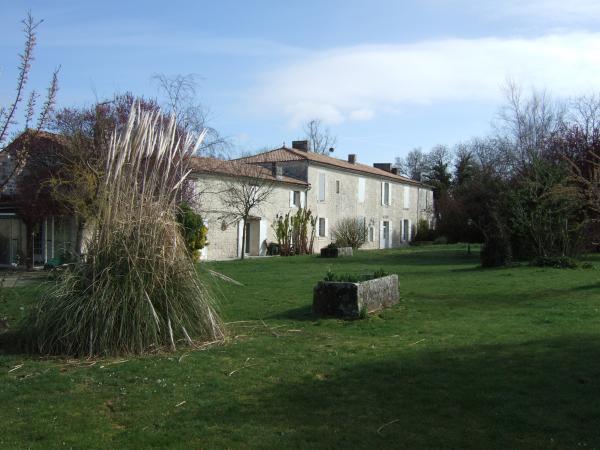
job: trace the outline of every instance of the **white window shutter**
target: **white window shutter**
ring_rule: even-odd
[[[240,257],[244,248],[243,235],[244,222],[245,221],[241,220],[238,223],[238,249],[237,256]]]
[[[410,220],[408,220],[407,225],[408,225],[407,236],[407,241],[410,242],[411,238],[411,224]]]
[[[358,181],[358,199],[359,203],[363,203],[365,199],[365,178],[359,178]]]
[[[384,221],[380,221],[379,232],[379,248],[384,248],[383,235],[384,225]]]
[[[393,203],[392,202],[392,197],[393,185],[392,183],[388,183],[388,189],[389,193],[388,198],[388,205],[390,205],[390,207]]]
[[[294,192],[293,190],[289,192],[289,206],[290,208],[294,206]]]
[[[326,177],[324,173],[319,173],[319,201],[325,201],[326,197]]]
[[[326,218],[324,219],[325,225],[324,236],[327,237],[329,236],[328,223],[328,219]]]
[[[384,182],[381,182],[381,205],[385,205],[385,191],[384,193],[385,186]]]
[[[388,223],[389,231],[388,244],[388,248],[392,248],[393,246],[393,228],[392,230],[393,224],[392,226],[393,222],[391,219]]]
[[[301,191],[300,194],[300,207],[303,208],[305,207],[306,203],[306,193],[305,191]]]

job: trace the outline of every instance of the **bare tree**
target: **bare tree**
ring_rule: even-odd
[[[26,85],[28,81],[37,38],[36,31],[42,21],[36,21],[29,12],[27,16],[22,22],[25,39],[24,52],[19,55],[20,63],[18,68],[17,83],[13,100],[8,106],[0,106],[0,151],[4,151],[11,128],[19,124],[16,118],[19,107],[25,96]],[[36,133],[47,126],[53,109],[58,88],[58,77],[59,67],[54,72],[44,102],[38,115],[35,125],[33,125],[36,105],[40,95],[33,89],[29,94],[25,112],[24,130],[33,129],[34,133],[27,133],[27,139],[22,140],[19,146],[13,149],[13,161],[11,169],[0,179],[0,189],[1,191],[22,168],[26,160],[29,146]]]
[[[506,142],[505,149],[510,151],[514,170],[522,170],[538,158],[543,155],[546,145],[553,135],[563,125],[566,113],[565,105],[553,100],[546,91],[533,89],[528,97],[524,97],[521,87],[512,80],[508,80],[505,88],[506,104],[500,109],[498,126],[499,138]]]
[[[320,119],[312,119],[306,123],[303,130],[310,144],[310,150],[316,153],[327,154],[332,147],[334,149],[337,139],[331,132],[329,128],[324,125]]]
[[[410,151],[404,158],[398,157],[396,159],[395,165],[403,175],[417,181],[422,181],[423,176],[428,170],[428,160],[427,156],[419,146]]]
[[[225,215],[230,222],[241,222],[243,226],[242,230],[242,247],[246,240],[246,225],[251,215],[258,210],[262,204],[266,203],[271,195],[274,188],[274,178],[269,174],[268,170],[260,166],[241,163],[231,163],[236,175],[228,178],[225,184],[225,188],[220,194],[223,205],[227,211]],[[244,249],[242,248],[241,255],[241,259],[244,259]]]
[[[578,129],[582,132],[586,141],[593,141],[600,129],[600,95],[593,95],[584,95],[571,100],[570,105],[570,110],[568,117],[570,123],[576,125]]]
[[[204,131],[205,137],[200,152],[206,155],[223,157],[228,147],[228,141],[220,135],[217,130],[209,126],[210,112],[208,108],[198,100],[197,95],[199,83],[199,75],[193,74],[168,76],[164,74],[154,74],[152,78],[158,85],[159,93],[164,96],[163,109],[166,113],[175,115],[179,127],[184,131],[199,134]]]

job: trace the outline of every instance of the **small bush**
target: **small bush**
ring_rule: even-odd
[[[447,237],[443,236],[438,236],[440,237],[434,238],[436,239],[432,242],[436,245],[445,245],[449,242],[448,241]]]
[[[565,268],[574,269],[578,267],[579,263],[574,259],[570,257],[564,256],[559,256],[555,257],[538,257],[531,261],[531,265],[541,267],[550,267],[563,269]]]
[[[434,241],[436,237],[435,235],[435,231],[429,227],[429,222],[425,219],[420,219],[417,226],[417,230],[415,235],[413,239],[414,242],[429,242]]]
[[[346,273],[347,274],[338,274],[334,273],[330,268],[323,279],[324,281],[339,282],[348,282],[355,283],[374,279],[381,278],[389,274],[382,269],[377,270],[371,274],[371,273],[364,274],[358,275]]]
[[[179,210],[177,214],[177,219],[182,228],[182,232],[187,248],[191,255],[194,261],[198,261],[200,256],[200,250],[207,245],[207,234],[208,230],[203,221],[201,216],[192,209],[190,205],[184,202],[179,205]]]
[[[365,221],[355,218],[343,218],[338,221],[331,231],[332,236],[339,247],[352,247],[354,250],[359,248],[367,241],[367,232],[368,232]]]
[[[364,319],[368,318],[368,311],[366,307],[364,306],[363,305],[360,309],[359,314],[359,319]]]
[[[385,277],[389,274],[382,269],[384,268],[380,268],[374,272],[373,277],[374,279],[379,278]]]

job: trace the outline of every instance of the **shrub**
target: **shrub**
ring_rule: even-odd
[[[433,243],[436,245],[444,245],[448,243],[448,239],[444,236],[440,236],[436,238],[435,239]]]
[[[312,254],[314,249],[314,241],[316,234],[316,218],[309,209],[301,208],[294,214],[288,213],[284,216],[280,216],[272,225],[273,230],[275,231],[279,252],[283,256],[289,256],[295,254],[299,255],[304,254]]]
[[[566,256],[560,256],[556,257],[538,257],[531,261],[531,265],[541,267],[566,268],[574,269],[578,267],[579,263],[574,259],[570,257]]]
[[[203,221],[201,216],[192,209],[188,203],[184,202],[179,205],[177,219],[181,227],[182,232],[187,248],[191,255],[194,261],[198,261],[200,256],[200,250],[207,245],[207,234],[208,230]]]
[[[351,247],[354,249],[358,249],[366,242],[368,229],[364,221],[354,218],[344,218],[339,220],[331,230],[331,234],[338,247]]]
[[[157,113],[141,112],[135,106],[131,111],[126,129],[112,137],[107,159],[105,176],[101,185],[98,220],[88,247],[88,257],[61,273],[43,292],[37,305],[21,325],[22,336],[29,349],[45,354],[58,354],[79,356],[110,355],[133,353],[140,354],[167,347],[174,350],[178,342],[213,341],[223,338],[223,330],[211,296],[199,278],[176,219],[177,192],[187,176],[187,159],[194,149],[189,140],[179,141],[174,118],[168,123]]]
[[[429,222],[425,219],[419,219],[417,226],[417,230],[415,235],[413,241],[419,242],[423,242],[434,241],[435,237],[435,231],[429,227]]]
[[[347,274],[335,274],[330,268],[323,279],[324,281],[341,282],[348,282],[355,283],[384,277],[389,274],[381,268],[372,273],[358,275],[346,273]]]
[[[492,267],[507,266],[511,265],[513,260],[512,255],[512,251],[510,241],[499,238],[493,238],[485,242],[481,249],[480,255],[480,259],[482,267]]]

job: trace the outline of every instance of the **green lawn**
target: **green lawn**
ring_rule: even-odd
[[[325,261],[313,256],[213,263],[209,266],[245,284],[244,288],[222,283],[218,288],[231,339],[224,345],[201,351],[182,351],[176,354],[94,361],[70,361],[11,354],[5,348],[0,360],[0,447],[69,447],[292,448],[368,447],[373,448],[599,448],[600,444],[600,275],[599,269],[564,270],[526,266],[492,270],[479,269],[476,255],[468,256],[462,246],[451,246],[363,252],[352,258]],[[336,272],[362,273],[380,268],[399,275],[401,304],[361,322],[319,319],[311,315],[312,287],[330,268]],[[36,288],[12,288],[0,302],[0,313],[13,323],[30,305]],[[588,258],[600,268],[600,256]]]

